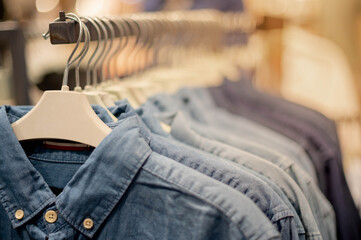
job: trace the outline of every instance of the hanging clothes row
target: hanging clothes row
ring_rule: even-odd
[[[61,91],[45,91],[40,101],[34,106],[1,106],[0,114],[0,239],[299,239],[360,239],[361,233],[360,217],[351,197],[343,174],[341,152],[334,123],[319,113],[258,91],[251,85],[249,69],[254,59],[252,46],[247,43],[247,35],[253,31],[256,25],[253,19],[243,14],[204,10],[200,11],[145,13],[114,17],[80,17],[71,13],[60,13],[59,17],[49,25],[49,32],[43,35],[55,44],[76,43],[66,65]],[[68,85],[69,68],[74,64],[75,70],[76,88],[70,92]],[[79,72],[82,67],[86,72],[86,84],[82,88]]]

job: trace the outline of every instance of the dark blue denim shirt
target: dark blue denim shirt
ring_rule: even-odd
[[[217,105],[228,110],[235,114],[240,115],[257,122],[280,133],[297,142],[306,150],[314,164],[319,180],[318,182],[321,189],[333,206],[336,213],[338,239],[361,239],[361,219],[347,184],[342,165],[342,158],[336,130],[334,123],[321,114],[314,111],[258,91],[249,83],[244,81],[234,82],[225,81],[221,86],[209,89],[213,98]]]
[[[337,130],[334,123],[318,112],[293,104],[282,99],[278,99],[274,97],[258,91],[250,85],[242,82],[232,84],[226,81],[220,90],[214,89],[216,94],[212,94],[217,102],[229,104],[229,110],[247,117],[263,124],[303,144],[307,152],[311,157],[318,173],[321,190],[323,191],[334,207],[336,213],[338,238],[343,239],[361,239],[361,219],[351,195],[343,170],[341,153],[337,135]],[[234,92],[240,90],[241,95],[236,98]],[[221,100],[216,97],[218,90],[221,94]],[[269,120],[263,123],[264,118]]]
[[[10,124],[17,119],[12,115],[8,115],[9,107],[0,107],[0,114],[0,235],[2,240],[19,239],[105,239],[279,239],[279,233],[252,201],[237,191],[153,151],[149,144],[151,140],[150,132],[143,127],[138,116],[131,116],[118,122],[116,127],[93,151],[83,152],[44,149],[35,141],[19,143]],[[54,210],[59,218],[53,223],[46,222],[43,215],[50,210]],[[62,189],[58,196],[52,191],[52,187],[46,179],[62,183],[56,187]],[[22,209],[23,216],[16,218],[15,212]],[[38,167],[45,164],[53,165],[55,168]],[[83,222],[94,223],[89,226]],[[63,180],[71,175],[68,181]]]
[[[165,133],[162,129],[157,120],[152,114],[151,107],[143,107],[137,110],[137,112],[149,129],[156,134],[152,134],[152,140],[150,143],[151,147],[158,153],[177,161],[217,180],[230,186],[243,193],[253,201],[261,209],[280,232],[282,239],[298,239],[298,233],[302,240],[305,236],[304,228],[301,225],[299,234],[295,223],[294,216],[297,216],[296,212],[291,210],[271,188],[262,180],[248,172],[245,168],[235,165],[228,161],[187,146],[171,138],[169,134]],[[119,101],[116,108],[110,108],[111,112],[119,119],[136,113],[126,101]]]

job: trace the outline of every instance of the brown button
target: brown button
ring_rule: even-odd
[[[50,210],[48,211],[47,211],[45,215],[45,219],[48,223],[52,223],[56,222],[57,218],[57,213],[55,211],[51,210]]]
[[[91,229],[92,228],[94,224],[92,219],[88,218],[86,218],[83,222],[83,224],[84,228],[89,229]]]
[[[24,216],[24,211],[20,209],[16,211],[15,214],[15,218],[19,220],[21,220]]]

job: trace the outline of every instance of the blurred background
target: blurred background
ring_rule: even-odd
[[[337,122],[338,129],[343,151],[346,176],[357,205],[361,206],[361,128],[360,102],[361,104],[361,0],[206,0],[58,0],[0,0],[0,53],[0,104],[35,104],[45,89],[59,89],[67,56],[64,51],[72,46],[58,45],[51,45],[49,40],[44,40],[41,34],[47,31],[48,24],[56,18],[60,10],[88,16],[116,15],[146,11],[213,8],[223,11],[240,11],[249,13],[257,19],[258,25],[257,29],[249,38],[248,43],[257,56],[255,66],[256,86],[263,90],[319,111]]]

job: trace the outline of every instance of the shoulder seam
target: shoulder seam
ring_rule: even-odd
[[[186,192],[190,194],[207,203],[217,209],[233,224],[237,227],[240,233],[244,236],[246,236],[246,235],[241,229],[239,225],[239,222],[236,222],[233,218],[230,213],[229,213],[224,209],[216,203],[209,200],[199,194],[198,193],[186,188],[186,187],[181,185],[181,184],[173,182],[168,179],[166,179],[143,166],[143,169],[147,172],[167,182],[175,185],[182,189]],[[266,233],[273,229],[268,229],[264,231]]]

